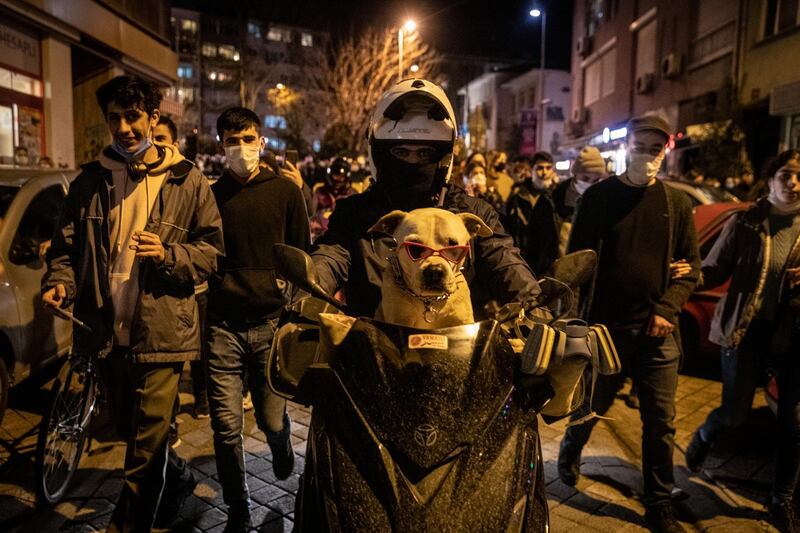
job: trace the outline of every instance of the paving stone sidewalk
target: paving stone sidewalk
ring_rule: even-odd
[[[763,510],[772,474],[771,445],[775,437],[772,416],[760,395],[754,404],[755,409],[746,426],[711,454],[709,470],[699,476],[688,476],[682,452],[695,428],[719,401],[720,383],[694,377],[680,376],[677,403],[677,446],[675,458],[677,484],[689,498],[675,503],[685,526],[692,531],[775,531],[767,524]],[[33,490],[33,454],[36,438],[36,427],[44,407],[48,384],[18,388],[12,392],[12,404],[0,429],[0,531],[83,532],[102,531],[107,524],[122,482],[120,471],[124,449],[121,442],[101,437],[85,455],[67,498],[53,509],[36,508]],[[582,478],[575,489],[559,482],[555,468],[558,447],[566,422],[540,426],[552,531],[586,531],[621,532],[645,530],[641,500],[640,448],[641,431],[638,413],[619,400],[611,410],[612,421],[600,421],[583,455]],[[251,411],[246,414],[244,442],[252,501],[254,531],[285,532],[292,531],[294,500],[303,466],[310,411],[302,406],[290,405],[294,448],[298,455],[294,475],[281,482],[274,477],[264,436],[257,428]],[[191,414],[192,397],[184,381],[181,394],[180,435],[182,442],[177,449],[201,481],[183,509],[175,531],[198,532],[222,532],[227,518],[214,463],[212,433],[208,419],[195,419]]]

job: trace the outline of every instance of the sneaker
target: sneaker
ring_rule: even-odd
[[[248,411],[253,409],[254,407],[252,400],[252,398],[250,392],[249,392],[243,397],[242,406],[244,411]]]
[[[645,514],[645,520],[650,530],[656,533],[686,533],[685,529],[677,520],[670,504],[660,504],[646,507]]]
[[[798,518],[794,506],[790,500],[784,500],[771,503],[767,506],[767,510],[774,525],[781,533],[795,533],[799,531],[798,526]]]
[[[222,533],[249,533],[251,526],[251,517],[249,507],[245,501],[243,504],[229,506],[228,513],[228,519],[225,527]]]
[[[284,426],[282,430],[278,432],[267,431],[267,441],[272,453],[272,460],[273,472],[278,480],[282,480],[286,479],[291,475],[294,465],[294,453],[291,440],[291,422],[288,413],[284,413]]]
[[[187,498],[191,495],[198,484],[198,481],[192,472],[187,467],[182,476],[170,490],[166,487],[161,499],[156,515],[154,523],[154,527],[162,529],[167,528],[177,519],[181,509]]]
[[[696,473],[701,471],[705,460],[711,447],[711,443],[704,440],[699,429],[693,434],[693,435],[685,453],[685,460],[689,470]]]
[[[557,464],[557,468],[559,479],[565,484],[569,486],[575,486],[580,478],[580,454],[575,455],[574,453],[569,452],[566,445],[562,442],[559,452]]]
[[[194,417],[198,419],[202,419],[209,418],[210,414],[209,404],[208,399],[207,393],[203,392],[195,396],[194,413]],[[244,401],[243,406],[244,408]]]

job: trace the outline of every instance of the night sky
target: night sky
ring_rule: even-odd
[[[240,0],[232,5],[218,0],[173,0],[174,6],[232,15],[238,10],[245,11],[257,18],[329,31],[335,37],[356,33],[367,24],[399,26],[408,17],[416,20],[421,37],[443,52],[473,54],[504,58],[537,61],[539,56],[540,22],[527,14],[533,6],[548,9],[547,46],[547,67],[568,69],[571,49],[571,0],[563,0],[308,0],[254,1]]]

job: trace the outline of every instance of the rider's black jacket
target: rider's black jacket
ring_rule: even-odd
[[[323,288],[332,293],[342,288],[352,313],[361,316],[373,317],[381,298],[380,290],[382,274],[394,245],[393,238],[377,234],[371,236],[368,231],[381,217],[395,209],[378,184],[365,192],[339,200],[329,223],[328,231],[316,241],[311,253]],[[535,277],[499,221],[498,214],[488,203],[468,196],[462,188],[450,185],[445,198],[444,208],[454,213],[467,212],[478,215],[495,233],[489,238],[476,237],[471,241],[472,252],[464,267],[464,275],[470,287],[472,302],[476,320],[483,319],[483,306],[493,299],[501,304],[513,301],[527,301],[539,294],[540,290]]]

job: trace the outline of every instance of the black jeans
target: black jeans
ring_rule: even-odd
[[[157,509],[164,492],[169,492],[172,484],[185,475],[185,462],[178,458],[168,445],[169,425],[183,363],[135,363],[130,360],[126,349],[115,349],[103,363],[107,388],[110,395],[113,416],[119,435],[127,442],[124,464],[124,484],[108,528],[108,532],[147,532],[151,530]]]
[[[623,366],[623,373],[611,376],[598,376],[590,407],[599,415],[605,414],[611,406],[618,391],[622,388],[626,376],[631,377],[638,388],[640,412],[643,428],[642,456],[644,487],[644,504],[649,505],[669,503],[674,482],[673,463],[675,400],[680,352],[673,336],[654,338],[634,330],[617,330],[611,332]],[[568,427],[562,440],[559,461],[579,461],[582,449],[588,440],[598,419],[594,418],[584,423]],[[590,409],[588,394],[585,403],[570,419],[576,420],[588,414]]]
[[[269,390],[266,375],[266,363],[275,331],[275,321],[271,320],[257,324],[239,324],[228,322],[210,322],[207,334],[208,352],[208,394],[218,475],[223,491],[224,502],[230,506],[249,505],[249,493],[246,477],[242,430],[243,426],[242,387],[243,374],[246,370],[248,384],[252,397],[257,425],[266,434],[280,431],[283,427],[283,418],[286,407],[286,401]]]

